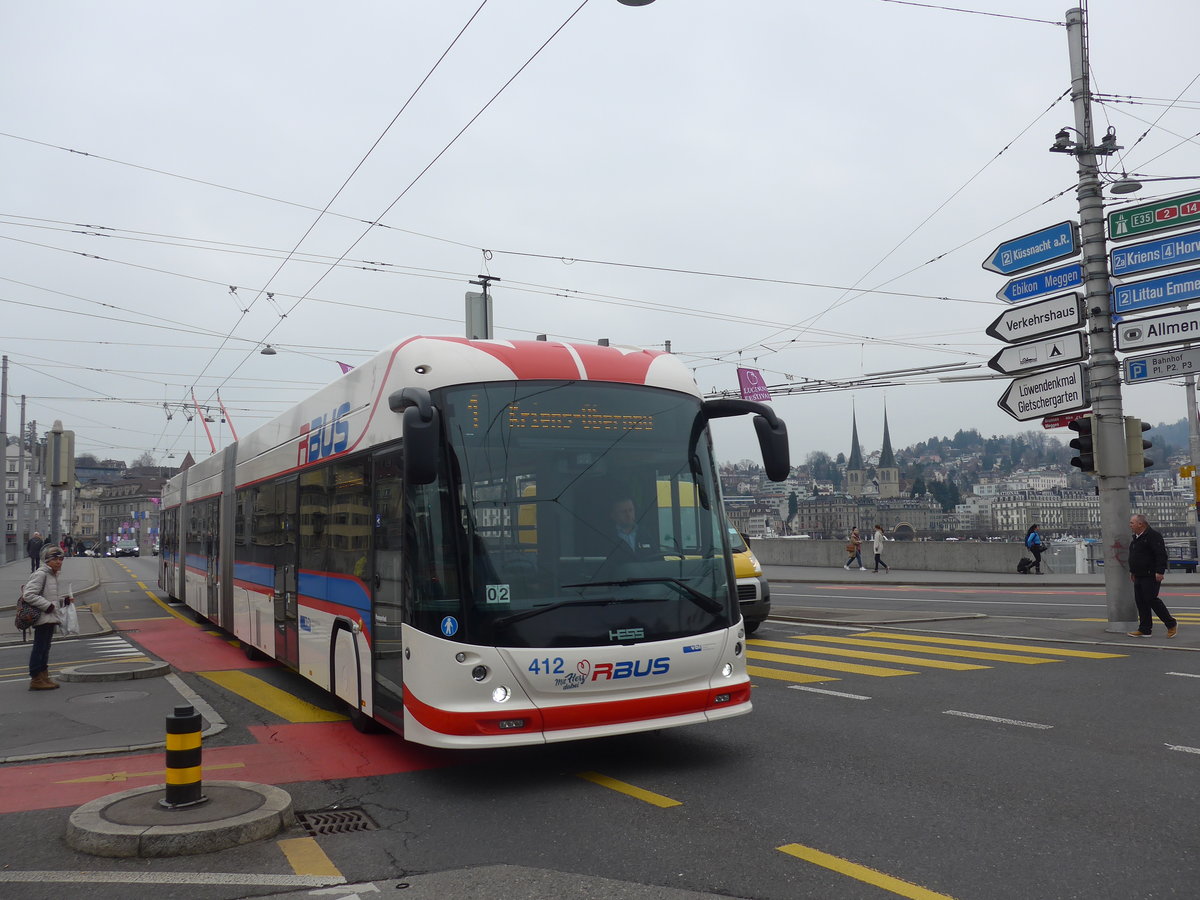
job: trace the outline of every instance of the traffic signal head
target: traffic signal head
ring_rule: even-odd
[[[1093,474],[1097,471],[1096,447],[1094,433],[1096,418],[1093,413],[1071,421],[1067,427],[1079,435],[1069,442],[1069,446],[1079,454],[1071,459],[1071,465],[1079,469],[1085,474]]]
[[[1153,465],[1153,461],[1144,456],[1144,451],[1152,447],[1152,442],[1142,438],[1142,433],[1151,429],[1150,424],[1133,417],[1125,417],[1124,422],[1129,474],[1138,474]]]

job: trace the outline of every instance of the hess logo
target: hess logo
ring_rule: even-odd
[[[349,423],[344,418],[350,411],[350,402],[344,402],[330,414],[318,417],[300,428],[297,464],[302,465],[323,459],[343,451],[347,448],[349,441]]]

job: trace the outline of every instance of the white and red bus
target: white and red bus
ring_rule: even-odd
[[[767,404],[727,399],[704,401],[687,369],[671,354],[630,348],[537,341],[483,341],[449,337],[416,337],[396,343],[257,430],[168,481],[163,497],[160,585],[168,595],[237,637],[248,654],[272,657],[343,700],[357,728],[383,725],[422,745],[462,748],[533,744],[687,725],[750,712],[745,637],[708,427],[711,418],[753,413],[768,477],[781,481],[788,472],[787,430]],[[613,507],[634,507],[635,531],[619,534]]]

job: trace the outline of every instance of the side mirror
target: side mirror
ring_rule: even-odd
[[[389,395],[389,408],[394,411],[402,411],[403,457],[404,477],[407,483],[417,485],[429,484],[436,480],[440,446],[440,413],[433,404],[427,390],[409,387]]]
[[[789,446],[786,425],[769,405],[760,402],[734,398],[720,398],[705,401],[701,406],[706,419],[720,418],[755,413],[754,424],[757,433],[765,471],[770,481],[779,482],[786,480],[790,470]]]

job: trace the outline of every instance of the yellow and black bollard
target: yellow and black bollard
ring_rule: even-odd
[[[201,766],[201,741],[202,717],[189,705],[175,707],[174,714],[166,716],[166,751],[165,796],[158,804],[169,809],[175,809],[193,806],[208,801],[202,793]]]

